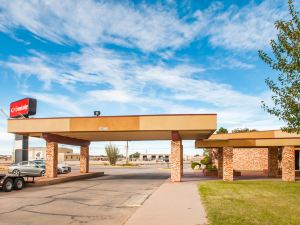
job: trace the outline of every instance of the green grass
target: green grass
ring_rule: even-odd
[[[199,191],[207,213],[210,225],[300,225],[300,182],[265,181],[235,181],[231,183],[220,181],[207,181],[199,183]]]

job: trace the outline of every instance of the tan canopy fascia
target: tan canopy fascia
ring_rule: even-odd
[[[272,131],[264,131],[252,132],[238,133],[220,134],[216,134],[212,135],[209,139],[203,140],[197,140],[195,144],[195,148],[207,148],[230,147],[236,147],[245,148],[260,147],[283,146],[300,146],[300,135],[295,133],[287,133],[280,130],[274,130]]]
[[[117,116],[82,117],[47,118],[13,119],[8,119],[8,132],[16,134],[27,135],[31,137],[37,137],[41,138],[47,134],[52,134],[47,136],[55,137],[53,135],[71,138],[83,141],[115,141],[138,140],[172,140],[172,131],[177,131],[181,139],[186,140],[206,139],[216,130],[217,124],[217,114],[164,114],[162,115],[139,115]]]

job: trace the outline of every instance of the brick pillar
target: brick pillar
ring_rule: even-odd
[[[295,181],[295,150],[294,146],[284,146],[282,152],[282,180],[285,181]]]
[[[54,178],[57,177],[57,173],[58,155],[58,144],[55,142],[47,142],[46,145],[46,177],[50,178]]]
[[[177,141],[172,140],[171,143],[171,181],[174,182],[179,182],[181,181],[182,171],[182,162],[181,164],[182,158],[182,141],[180,140],[175,140]]]
[[[218,148],[218,178],[223,178],[223,148]]]
[[[268,150],[268,177],[277,177],[278,173],[278,147],[269,147]]]
[[[233,181],[233,148],[231,147],[224,147],[223,150],[223,181]]]
[[[89,171],[89,146],[84,146],[86,147],[80,147],[80,173],[88,173]]]
[[[181,173],[181,177],[183,177],[183,146],[181,142],[180,158]]]

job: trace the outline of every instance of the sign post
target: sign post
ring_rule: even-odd
[[[10,106],[10,118],[27,118],[31,115],[35,115],[36,113],[37,100],[36,99],[28,98],[24,98],[26,99],[19,100],[11,103]],[[28,136],[22,135],[17,135],[16,133],[15,138],[15,143],[13,153],[14,157],[14,162],[17,163],[23,161],[28,161],[28,152],[29,140]]]
[[[29,140],[28,136],[22,135],[20,135],[16,134],[15,137],[14,154],[13,152],[14,158],[14,162],[17,163],[23,161],[28,161],[28,148]]]

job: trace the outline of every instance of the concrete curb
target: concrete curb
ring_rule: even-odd
[[[67,182],[93,178],[104,176],[104,172],[90,172],[92,173],[80,174],[74,174],[61,177],[53,178],[42,178],[38,180],[37,180],[32,184],[28,184],[31,186],[42,186],[58,184]]]

